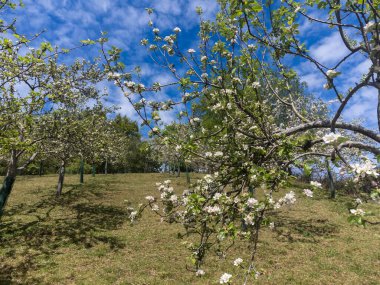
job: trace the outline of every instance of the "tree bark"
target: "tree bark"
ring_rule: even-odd
[[[94,164],[92,166],[92,177],[95,177],[96,172],[96,168]]]
[[[9,196],[13,188],[14,183],[16,179],[17,171],[17,164],[18,160],[17,158],[16,151],[12,151],[11,158],[8,165],[8,169],[1,188],[0,189],[0,218],[3,214],[3,210],[5,206]]]
[[[378,99],[377,112],[378,126],[379,132],[380,130],[380,88],[378,91]],[[377,76],[377,80],[380,85],[380,73],[378,73]]]
[[[178,163],[177,168],[177,177],[180,177],[180,163]]]
[[[328,177],[329,187],[330,197],[331,199],[335,199],[336,195],[335,187],[334,183],[334,179],[333,175],[331,171],[330,165],[328,159],[326,159],[326,166]]]
[[[39,172],[39,176],[42,176],[43,172],[43,162],[41,159],[40,163]]]
[[[62,193],[63,184],[64,180],[65,172],[65,161],[62,161],[59,171],[59,176],[56,195],[58,198]]]
[[[84,183],[84,161],[85,160],[81,159],[80,164],[80,183]]]
[[[190,177],[188,166],[186,164],[186,177],[187,183],[189,186],[191,182]]]
[[[108,160],[106,157],[105,163],[104,174],[107,175],[108,173]]]
[[[323,128],[331,128],[332,124],[333,123],[329,120],[326,120],[322,121],[317,121],[296,126],[277,133],[276,134],[279,138],[282,136],[288,136],[302,132],[306,131],[307,130]],[[359,125],[350,124],[348,123],[338,122],[335,124],[335,128],[349,130],[354,132],[359,133],[367,137],[372,139],[377,142],[380,143],[380,134],[376,133],[376,132],[369,129],[367,129]]]

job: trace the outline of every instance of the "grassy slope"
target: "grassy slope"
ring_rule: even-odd
[[[232,260],[240,256],[247,258],[245,247],[232,251],[226,261],[210,257],[206,269],[207,275],[201,280],[185,269],[187,252],[176,237],[180,227],[160,223],[158,218],[149,212],[138,225],[131,227],[126,220],[125,198],[136,204],[143,201],[145,196],[156,192],[154,184],[169,177],[161,174],[128,174],[124,175],[99,175],[94,178],[86,176],[84,185],[79,185],[77,176],[67,176],[63,197],[54,199],[56,176],[19,178],[8,204],[6,214],[0,226],[0,284],[216,284],[220,275],[225,271],[238,275],[237,269],[231,268]],[[347,211],[341,201],[332,202],[322,198],[322,192],[312,201],[302,197],[300,189],[296,189],[299,199],[294,207],[281,211],[276,218],[277,231],[263,231],[260,244],[257,267],[264,272],[256,284],[380,284],[380,225],[366,228],[349,225],[347,221]],[[185,178],[171,178],[176,189],[185,189]],[[380,208],[372,207],[379,214]]]

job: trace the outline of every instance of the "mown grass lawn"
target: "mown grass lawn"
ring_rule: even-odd
[[[141,203],[146,195],[156,194],[155,182],[171,179],[175,188],[182,190],[186,187],[185,177],[178,178],[164,174],[125,174],[121,175],[98,175],[94,178],[85,176],[85,184],[80,185],[78,176],[67,176],[63,196],[57,199],[55,195],[56,176],[32,177],[19,177],[7,206],[5,215],[0,223],[0,284],[191,284],[217,284],[221,274],[227,271],[234,275],[233,284],[242,284],[237,277],[238,269],[232,267],[232,261],[238,257],[247,258],[248,253],[241,244],[224,260],[210,255],[205,268],[206,275],[199,279],[186,269],[188,252],[176,234],[182,230],[179,226],[161,223],[158,217],[148,212],[139,223],[131,227],[126,214],[126,199],[135,204]],[[350,225],[347,221],[348,212],[344,204],[346,198],[341,197],[334,201],[325,200],[326,193],[320,192],[312,199],[308,199],[301,194],[301,189],[295,188],[298,199],[295,206],[283,210],[275,217],[276,231],[265,229],[262,234],[256,266],[264,273],[254,284],[380,284],[380,226],[361,227]],[[371,210],[380,215],[379,206],[373,205]]]

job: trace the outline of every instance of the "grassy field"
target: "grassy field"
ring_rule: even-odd
[[[233,250],[225,261],[212,256],[208,258],[207,274],[200,279],[186,269],[188,252],[177,237],[180,227],[160,223],[159,218],[148,212],[139,223],[131,227],[127,219],[125,198],[135,204],[144,201],[144,196],[156,193],[155,182],[167,179],[169,175],[159,174],[127,174],[123,175],[99,175],[95,177],[85,176],[85,184],[79,185],[77,176],[67,176],[63,196],[55,199],[56,176],[34,177],[19,177],[7,206],[5,215],[0,225],[0,284],[168,284],[217,284],[222,272],[239,273],[231,265],[235,258],[248,256],[243,248]],[[254,284],[380,284],[380,226],[360,227],[348,224],[344,198],[340,197],[335,201],[328,201],[321,192],[312,200],[304,198],[300,189],[294,188],[299,198],[295,206],[280,212],[275,222],[278,226],[276,231],[264,230],[259,247],[257,267],[265,273]],[[177,178],[170,176],[175,188],[182,189],[186,186],[184,177]],[[372,206],[373,210],[380,216],[380,208]],[[243,282],[232,282],[239,285]]]

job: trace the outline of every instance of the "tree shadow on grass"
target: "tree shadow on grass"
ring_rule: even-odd
[[[71,190],[57,199],[48,194],[35,204],[29,205],[25,203],[17,205],[7,209],[6,216],[11,216],[12,218],[0,223],[0,260],[0,284],[18,284],[16,280],[23,280],[22,284],[43,284],[42,280],[30,279],[29,273],[35,271],[49,263],[53,255],[59,254],[60,249],[74,246],[79,249],[90,248],[99,244],[107,244],[110,250],[117,250],[125,247],[124,241],[120,238],[112,235],[110,231],[120,228],[128,218],[128,211],[121,207],[106,205],[98,202],[102,194],[93,192],[74,185]]]
[[[330,222],[326,219],[310,219],[304,220],[286,216],[277,216],[275,221],[276,227],[275,231],[277,234],[277,240],[281,241],[292,242],[317,243],[319,242],[320,238],[333,237],[339,232],[338,226]]]

